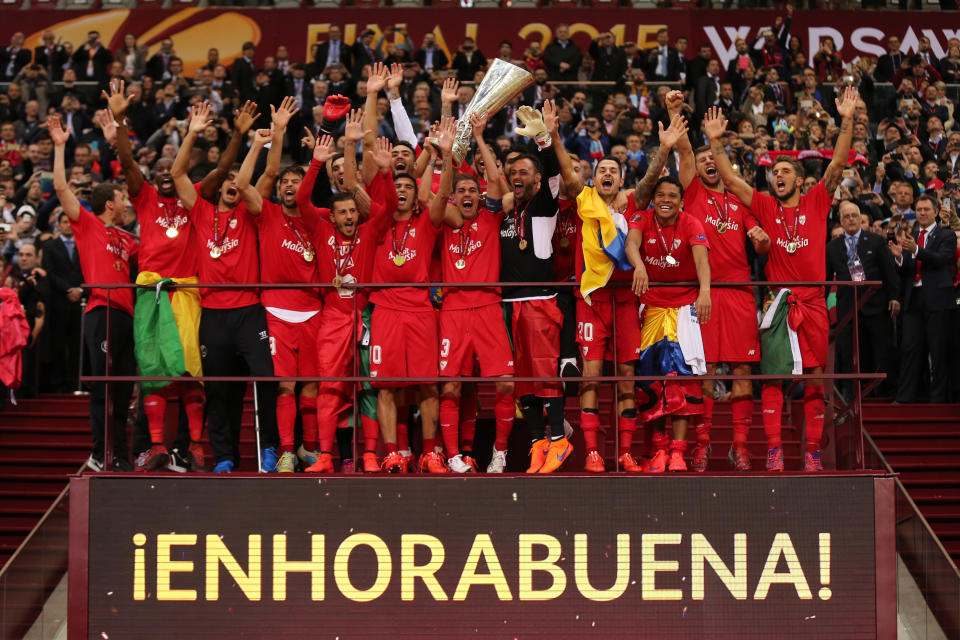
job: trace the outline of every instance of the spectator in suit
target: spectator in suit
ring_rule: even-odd
[[[667,28],[663,28],[658,31],[656,36],[658,44],[655,48],[651,48],[648,52],[647,65],[647,77],[662,81],[680,81],[680,55],[676,48],[668,46],[669,34]]]
[[[254,57],[256,50],[255,45],[251,42],[245,42],[242,47],[242,56],[235,60],[231,68],[231,82],[236,93],[240,103],[253,99],[256,74],[256,69],[254,61]]]
[[[915,205],[917,221],[915,234],[904,234],[897,243],[889,242],[888,246],[898,264],[903,284],[903,335],[900,352],[901,364],[896,402],[905,403],[915,402],[919,394],[922,379],[926,376],[926,361],[930,360],[930,402],[941,403],[948,401],[950,361],[949,363],[950,321],[956,302],[953,287],[953,266],[958,237],[947,227],[939,227],[936,220],[937,202],[935,197],[925,193],[918,198]]]
[[[689,89],[696,89],[699,79],[707,74],[707,68],[713,56],[712,47],[708,44],[701,44],[698,48],[698,52],[696,57],[686,63],[686,70],[685,87]]]
[[[719,61],[715,59],[711,59],[706,66],[705,74],[697,80],[695,93],[696,103],[696,117],[699,121],[706,112],[709,107],[714,105],[720,93],[720,65]]]
[[[45,323],[46,315],[46,302],[50,295],[50,285],[45,271],[40,265],[40,248],[31,241],[22,243],[18,251],[19,276],[17,286],[20,302],[23,307],[30,330],[30,335],[22,356],[22,383],[17,395],[26,398],[35,397],[40,390],[38,375],[40,368],[44,366],[40,361],[41,352],[40,341]]]
[[[365,30],[353,45],[351,54],[353,63],[352,68],[353,75],[356,79],[360,77],[364,66],[368,65],[372,66],[376,62],[380,60],[378,53],[373,48],[375,32],[371,30]]]
[[[612,146],[610,138],[605,129],[597,118],[591,116],[582,121],[576,128],[578,134],[571,140],[566,141],[564,145],[570,152],[576,154],[583,160],[593,163],[610,154],[610,150]]]
[[[930,39],[926,36],[921,36],[918,41],[918,50],[917,54],[922,58],[925,63],[936,69],[939,74],[941,70],[940,60],[931,49],[931,44]]]
[[[596,61],[592,77],[592,81],[609,81],[622,83],[627,69],[627,58],[622,48],[616,45],[612,32],[606,30],[595,40],[591,42],[589,50],[590,56]]]
[[[887,40],[887,52],[879,57],[874,74],[874,79],[878,82],[891,82],[898,70],[900,70],[907,57],[900,49],[900,40],[898,36],[891,35]]]
[[[88,81],[95,81],[101,85],[108,80],[108,68],[113,59],[113,55],[101,44],[99,31],[92,30],[87,33],[87,41],[75,51],[72,57],[73,67],[77,70],[78,79]]]
[[[347,68],[352,68],[351,48],[342,41],[342,33],[340,25],[336,24],[332,24],[329,28],[328,33],[329,38],[327,42],[320,43],[317,48],[314,61],[317,67],[322,70],[335,64],[341,63]]]
[[[577,75],[582,62],[583,56],[582,52],[577,45],[570,40],[569,26],[565,24],[559,24],[555,31],[555,39],[544,48],[543,55],[543,60],[546,66],[549,79],[553,81],[561,81],[568,82],[577,80]]]
[[[52,351],[56,356],[50,364],[48,382],[51,391],[63,393],[78,389],[78,374],[81,332],[81,302],[85,293],[80,286],[84,279],[81,270],[79,256],[68,216],[61,210],[57,218],[58,234],[43,244],[42,265],[49,280],[51,291],[48,301],[47,327]]]
[[[173,48],[172,38],[164,38],[161,43],[161,47],[159,51],[152,56],[146,63],[146,73],[151,76],[155,81],[163,80],[170,67],[172,60],[176,59],[176,54]]]
[[[889,396],[897,390],[894,359],[895,347],[892,319],[900,313],[901,305],[900,277],[884,238],[863,229],[863,217],[859,206],[854,201],[846,200],[838,206],[843,234],[826,245],[826,280],[849,281],[881,281],[885,285],[863,304],[855,319],[858,324],[860,370],[866,372],[880,371],[887,374],[887,380],[877,388],[878,395]],[[836,339],[836,360],[840,373],[852,373],[853,351],[853,336],[852,325],[848,325]],[[842,320],[854,307],[854,293],[851,287],[838,287],[837,292],[837,317]],[[868,291],[860,288],[857,292],[860,301]]]
[[[762,67],[773,68],[778,70],[779,77],[784,78],[788,77],[790,63],[788,57],[785,39],[778,39],[773,29],[768,28],[761,32],[761,36],[751,49],[751,54],[754,59],[754,66],[758,69]],[[758,49],[755,45],[762,42],[762,46]]]
[[[219,65],[219,51],[216,47],[212,47],[208,50],[207,57],[207,63],[200,68],[200,70],[207,70],[213,72],[215,68]]]
[[[427,32],[423,39],[422,48],[416,51],[414,55],[414,61],[418,63],[421,69],[428,74],[446,68],[449,61],[445,52],[436,45],[436,39],[433,32]]]
[[[487,61],[483,53],[477,48],[473,38],[465,37],[462,43],[452,61],[451,68],[456,71],[457,80],[461,82],[470,81],[474,79],[476,72],[485,69],[487,65]]]
[[[0,48],[0,71],[3,81],[10,82],[14,79],[23,67],[30,63],[31,59],[31,54],[29,50],[23,48],[24,36],[23,32],[15,32],[11,38],[11,43],[9,46]]]
[[[54,82],[62,80],[65,66],[69,63],[69,56],[64,47],[55,40],[55,36],[52,30],[45,30],[42,35],[43,45],[36,47],[34,51],[34,63],[42,66],[46,71],[48,77]]]

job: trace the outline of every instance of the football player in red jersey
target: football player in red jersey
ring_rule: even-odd
[[[708,323],[711,316],[710,271],[707,253],[708,245],[700,222],[682,209],[683,189],[677,179],[665,176],[656,182],[652,209],[632,216],[625,251],[635,268],[634,290],[640,298],[642,319],[641,350],[637,375],[681,375],[702,374],[706,371],[698,325]],[[653,439],[656,450],[647,470],[654,473],[687,470],[684,456],[687,447],[686,434],[689,419],[702,411],[702,383],[696,380],[668,381],[645,386],[651,402],[644,408],[644,421],[655,420]],[[649,287],[648,282],[682,282],[697,280],[700,286]],[[670,415],[673,434],[672,440],[665,434],[663,420]]]
[[[715,163],[727,188],[751,209],[772,240],[765,277],[777,282],[824,281],[826,266],[825,253],[828,217],[834,192],[840,185],[851,145],[854,113],[858,96],[856,88],[846,87],[841,98],[836,100],[837,111],[842,120],[833,156],[821,180],[804,195],[799,191],[805,177],[802,165],[794,158],[782,156],[775,159],[772,171],[771,195],[759,193],[736,175],[720,140],[726,127],[726,121],[718,110],[711,109],[704,120],[703,128],[710,141]],[[829,321],[822,287],[790,287],[770,292],[764,308],[764,320],[761,326],[762,359],[761,368],[764,373],[796,374],[802,372],[815,375],[821,374],[827,362]],[[820,448],[824,417],[823,380],[806,380],[804,395],[806,431],[805,471],[821,471]],[[767,470],[781,472],[784,468],[781,429],[783,396],[781,383],[764,383],[762,395],[763,420],[768,442]],[[784,353],[790,365],[774,364],[772,357]],[[779,313],[781,306],[788,306],[789,313]]]
[[[476,358],[483,377],[511,376],[513,372],[513,357],[504,322],[499,288],[477,289],[459,289],[454,286],[456,282],[497,282],[500,272],[501,185],[493,153],[482,138],[486,119],[471,113],[471,123],[479,154],[484,157],[488,191],[481,207],[479,181],[473,175],[461,174],[455,178],[451,152],[454,136],[448,131],[439,139],[444,162],[439,188],[430,205],[432,216],[443,215],[445,222],[442,236],[441,255],[445,288],[440,319],[439,375],[444,376],[471,375]],[[461,382],[444,382],[441,389],[440,423],[450,471],[460,473],[475,471],[475,463],[460,455],[458,435]],[[489,472],[502,472],[505,464],[506,445],[514,420],[514,384],[499,380],[496,384],[496,437]],[[453,203],[447,203],[452,192]]]
[[[271,105],[272,129],[259,129],[237,176],[237,186],[249,212],[257,219],[260,256],[260,281],[268,284],[317,281],[317,250],[312,239],[320,219],[309,211],[301,213],[296,196],[304,175],[300,167],[294,165],[278,171],[284,134],[289,120],[297,112],[295,99],[287,96],[277,110]],[[315,289],[264,289],[261,294],[261,302],[265,308],[275,375],[279,377],[318,377],[316,345],[320,324],[321,299]],[[285,380],[278,383],[277,421],[280,443],[280,457],[276,468],[278,472],[294,472],[297,465],[294,434],[297,412],[296,385],[294,381]],[[317,434],[316,411],[317,382],[302,385],[299,400],[305,447],[299,452],[307,467],[316,462]],[[254,168],[264,147],[268,143],[272,146],[267,156],[265,176],[277,175],[277,192],[279,203],[263,198],[251,182]]]
[[[769,238],[744,204],[723,185],[709,146],[693,150],[688,137],[684,136],[678,141],[677,149],[680,155],[679,176],[684,188],[684,210],[698,219],[703,225],[710,250],[710,268],[712,281],[745,282],[751,280],[745,241],[749,239],[759,254],[769,252]],[[756,319],[756,306],[751,288],[714,287],[711,291],[712,310],[711,321],[700,326],[708,376],[716,373],[718,362],[728,362],[735,375],[750,375],[752,363],[760,361],[760,347]],[[733,416],[734,440],[728,456],[732,465],[739,471],[750,471],[750,460],[746,445],[754,408],[752,386],[749,380],[734,380],[732,386],[731,407]],[[697,444],[692,457],[692,469],[699,472],[707,470],[714,401],[714,380],[703,381],[703,405],[702,422],[696,425]],[[669,114],[679,114],[683,104],[683,93],[672,90],[666,97]]]

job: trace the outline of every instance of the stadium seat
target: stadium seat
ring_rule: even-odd
[[[540,4],[540,0],[508,0],[508,6],[515,8],[537,8]]]
[[[135,8],[137,5],[137,0],[101,0],[101,9],[118,8]]]
[[[310,0],[313,6],[319,7],[330,8],[337,8],[343,6],[343,0]]]

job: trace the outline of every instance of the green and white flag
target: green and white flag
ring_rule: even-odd
[[[801,352],[796,331],[790,327],[788,319],[790,307],[787,298],[791,293],[789,289],[780,289],[763,314],[760,325],[761,374],[799,375],[803,373]]]

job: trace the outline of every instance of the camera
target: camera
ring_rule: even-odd
[[[890,155],[891,160],[899,161],[904,159],[903,153],[895,152]]]
[[[0,232],[5,233],[10,233],[12,230],[12,225],[8,223],[0,223]]]

